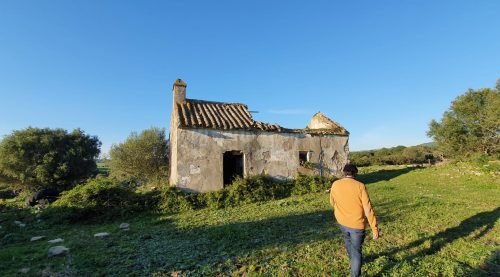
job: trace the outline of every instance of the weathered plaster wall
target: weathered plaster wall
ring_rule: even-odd
[[[265,174],[279,178],[294,178],[299,171],[306,172],[299,164],[299,151],[310,151],[310,162],[314,164],[316,172],[327,176],[338,174],[347,161],[348,147],[348,137],[344,136],[326,135],[322,137],[296,133],[284,133],[237,131],[227,131],[203,129],[186,129],[174,128],[170,136],[171,140],[171,184],[184,189],[200,192],[219,190],[223,187],[223,154],[227,151],[237,150],[244,152],[244,172],[245,176]]]

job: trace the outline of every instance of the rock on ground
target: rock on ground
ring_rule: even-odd
[[[45,238],[45,236],[34,236],[36,237],[32,237],[30,241],[33,242],[33,241],[37,241],[41,239]]]
[[[100,232],[102,233],[98,233],[94,234],[94,237],[100,237],[98,238],[106,237],[110,235],[110,233],[106,232]]]
[[[19,270],[19,273],[26,274],[30,271],[30,268],[23,268]]]
[[[56,247],[51,247],[49,250],[49,256],[54,256],[66,254],[66,253],[70,250],[64,246],[54,246]]]
[[[64,242],[64,239],[60,238],[58,238],[56,239],[47,241],[50,243],[57,243]]]
[[[16,221],[18,220],[14,221],[14,223],[20,227],[24,227],[27,225],[25,224],[20,221]]]
[[[128,229],[130,225],[127,223],[121,223],[119,227],[121,229]]]

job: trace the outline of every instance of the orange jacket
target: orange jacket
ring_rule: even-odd
[[[366,225],[365,215],[373,233],[378,235],[378,229],[377,222],[366,188],[364,184],[350,177],[347,177],[336,181],[332,185],[330,192],[330,203],[334,209],[334,214],[338,223],[344,226],[356,229],[365,229]]]

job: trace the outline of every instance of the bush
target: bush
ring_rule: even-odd
[[[384,148],[376,150],[350,152],[349,157],[350,161],[358,166],[383,165],[397,165],[412,164],[433,163],[439,160],[440,152],[434,147],[422,145],[408,147],[400,146],[389,148]]]
[[[228,191],[223,189],[223,190],[198,194],[198,203],[201,205],[198,207],[206,207],[210,209],[221,209],[225,207],[226,207],[227,192]]]
[[[331,180],[325,177],[298,175],[294,181],[279,181],[267,176],[256,176],[244,179],[238,178],[227,188],[217,191],[197,194],[184,192],[174,187],[167,187],[158,192],[152,192],[138,193],[126,183],[113,178],[99,178],[93,179],[66,192],[44,211],[44,215],[59,220],[75,221],[123,216],[146,209],[151,210],[159,210],[166,213],[176,213],[204,208],[215,209],[238,206],[242,204],[259,202],[280,199],[293,195],[300,195],[310,192],[321,192],[330,187]]]
[[[140,211],[149,206],[156,206],[157,202],[151,201],[152,195],[137,194],[129,187],[126,184],[110,178],[96,178],[77,186],[71,190],[63,193],[62,196],[44,211],[45,215],[57,217],[59,219],[73,221],[104,217],[121,216],[135,212]]]
[[[198,202],[197,195],[192,193],[187,193],[183,192],[177,188],[173,187],[168,187],[162,191],[161,196],[159,207],[160,210],[167,213],[174,213],[192,210],[198,208],[199,205],[197,205]]]
[[[33,191],[44,188],[54,188],[60,190],[64,190],[84,181],[88,178],[94,176],[97,172],[96,159],[99,154],[101,144],[97,137],[87,135],[78,128],[69,133],[62,129],[43,129],[31,128],[15,131],[0,141],[0,176],[8,179],[24,190]]]
[[[236,206],[243,203],[249,203],[265,201],[282,198],[289,195],[289,183],[285,182],[279,182],[267,176],[254,176],[246,179],[240,178],[236,179],[227,189],[227,197],[225,202],[227,206]]]
[[[317,176],[308,176],[300,174],[294,179],[293,186],[291,192],[292,195],[302,195],[311,192],[319,192],[324,191],[330,188],[333,180],[325,177]]]
[[[290,183],[278,183],[269,177],[263,176],[257,176],[244,179],[238,178],[228,187],[218,191],[197,194],[184,192],[176,188],[172,187],[163,190],[161,200],[159,207],[161,211],[169,213],[179,212],[203,208],[218,209],[240,205],[244,203],[250,203],[275,199],[282,198],[288,195],[289,188],[286,185]]]
[[[228,187],[218,191],[197,194],[193,193],[187,193],[173,187],[169,187],[162,192],[159,207],[162,212],[173,213],[204,208],[214,209],[218,209],[237,206],[243,204],[259,202],[280,199],[293,195],[300,195],[311,192],[320,192],[330,188],[332,180],[325,177],[298,175],[294,181],[278,181],[268,176],[255,176],[248,178],[238,178]]]
[[[112,146],[110,152],[110,158],[109,167],[111,175],[118,178],[138,183],[152,182],[157,180],[164,181],[168,180],[168,141],[165,135],[165,129],[151,128],[142,131],[141,134],[133,133],[122,143]]]

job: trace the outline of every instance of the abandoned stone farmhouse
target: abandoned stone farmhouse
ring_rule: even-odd
[[[321,113],[316,113],[305,129],[288,129],[275,124],[271,124],[255,121],[246,105],[237,103],[225,103],[191,99],[186,99],[186,83],[178,78],[173,85],[173,105],[170,126],[170,184],[185,190],[195,192],[203,192],[219,190],[231,183],[238,176],[243,177],[264,174],[280,179],[293,178],[298,174],[319,174],[323,176],[339,175],[343,167],[347,163],[348,151],[348,131]]]

